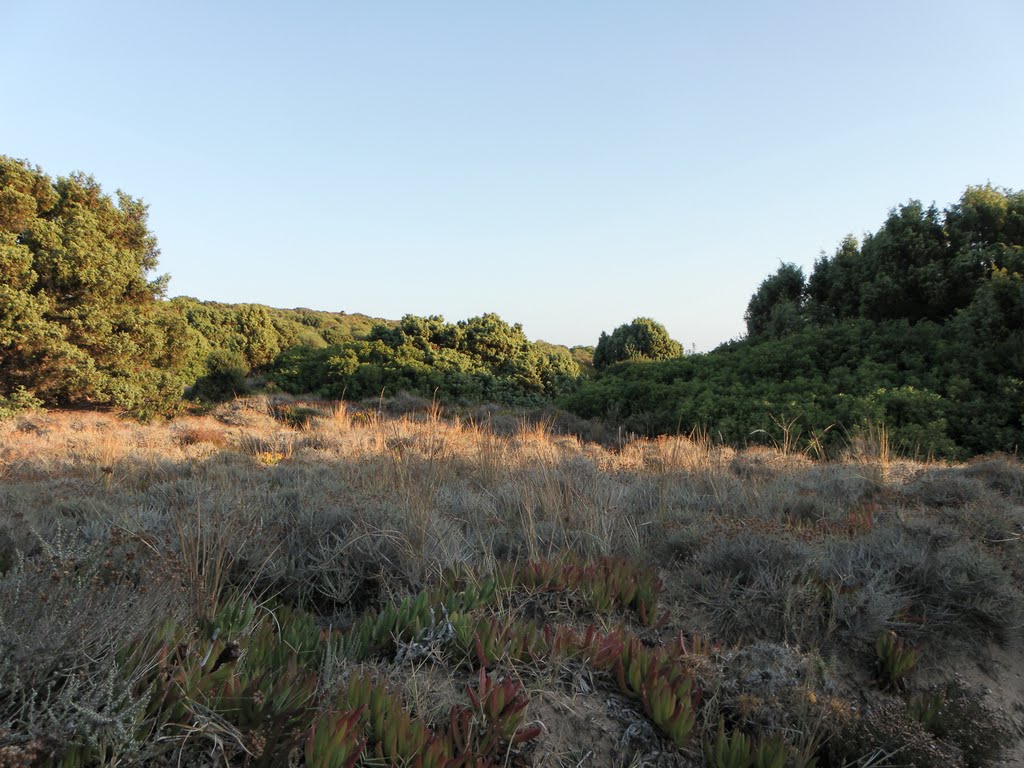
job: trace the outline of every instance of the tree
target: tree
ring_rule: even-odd
[[[860,264],[860,246],[856,237],[851,234],[845,237],[831,259],[823,252],[815,264],[806,286],[807,299],[805,308],[810,318],[819,323],[828,322],[835,319],[858,317],[860,304],[858,264]]]
[[[157,265],[158,243],[147,227],[148,206],[118,190],[114,201],[91,176],[78,173],[54,181],[29,163],[0,155],[0,397],[22,388],[50,406],[80,403],[114,405],[144,416],[165,410],[180,399],[190,340],[182,321],[159,300],[165,293],[166,277],[149,277]]]
[[[794,264],[786,263],[780,266],[777,272],[764,280],[750,300],[744,317],[750,337],[779,337],[799,329],[803,321],[802,312],[806,295],[806,285],[802,269]]]
[[[1007,246],[1024,246],[1024,192],[997,188],[987,184],[982,186],[969,186],[959,201],[947,211],[946,226],[952,246],[957,250],[983,248],[996,244]]]
[[[670,337],[664,326],[650,318],[638,317],[630,323],[619,326],[609,335],[602,332],[594,352],[594,367],[600,370],[618,362],[644,360],[663,360],[681,356],[683,351],[681,344]]]
[[[246,304],[238,307],[236,314],[236,323],[237,331],[242,340],[242,352],[250,370],[262,368],[270,363],[280,351],[278,340],[278,334],[266,309],[260,305]]]
[[[473,317],[458,323],[460,329],[458,350],[474,358],[491,367],[500,367],[514,364],[529,351],[529,342],[520,324],[510,325],[495,313],[488,313],[481,316]]]

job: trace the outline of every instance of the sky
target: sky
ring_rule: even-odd
[[[821,251],[832,253],[844,236],[877,230],[892,207],[913,198],[947,207],[974,183],[1024,189],[1024,49],[1022,0],[926,0],[667,2],[580,0],[365,2],[78,2],[0,0],[4,28],[0,154],[27,159],[55,177],[79,170],[147,202],[172,295],[371,314],[376,317],[439,314],[452,321],[492,311],[523,325],[528,337],[571,345],[596,343],[599,334],[639,316],[654,317],[688,349],[707,350],[744,333],[743,311],[759,283],[786,261],[811,269]]]

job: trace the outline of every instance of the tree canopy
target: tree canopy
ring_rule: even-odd
[[[367,338],[319,348],[295,347],[280,354],[270,369],[271,379],[286,392],[315,393],[325,396],[361,398],[404,391],[450,401],[490,401],[511,404],[536,404],[570,392],[582,373],[568,349],[530,343],[519,324],[510,325],[495,314],[488,314],[449,324],[440,316],[423,317],[407,315],[395,326],[379,324],[372,328]]]
[[[630,323],[619,326],[609,335],[602,332],[595,348],[593,360],[594,367],[599,370],[622,361],[662,360],[680,356],[682,352],[682,345],[671,338],[664,326],[650,318],[638,317]]]
[[[79,403],[113,405],[140,414],[159,412],[180,397],[190,350],[189,332],[181,317],[160,305],[167,280],[151,275],[157,265],[158,243],[147,227],[147,205],[119,190],[112,199],[91,176],[77,173],[54,180],[29,163],[0,155],[0,398],[24,390],[47,404],[65,405]]]
[[[651,365],[614,367],[583,385],[562,403],[582,416],[612,416],[636,431],[652,433],[703,428],[731,443],[787,440],[784,431],[820,448],[838,447],[866,424],[885,424],[898,451],[954,457],[994,450],[1017,451],[1024,439],[1024,193],[987,186],[969,187],[958,202],[942,211],[914,200],[892,209],[879,229],[862,240],[847,236],[832,255],[820,257],[808,279],[797,265],[785,263],[759,285],[746,308],[747,337],[707,353]]]
[[[862,244],[852,235],[846,237],[832,256],[819,257],[809,278],[805,282],[802,271],[793,264],[783,264],[777,272],[765,279],[751,299],[745,316],[749,338],[777,338],[798,330],[805,321],[818,324],[859,318],[879,322],[895,320],[946,322],[969,306],[997,270],[1006,270],[1010,274],[1024,271],[1024,193],[987,186],[968,187],[959,202],[942,211],[914,200],[892,209],[880,229],[865,236]]]

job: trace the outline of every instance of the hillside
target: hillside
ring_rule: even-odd
[[[224,339],[230,329],[242,334],[245,324],[239,317],[244,308],[250,307],[266,315],[275,332],[278,346],[282,349],[301,345],[319,347],[351,340],[367,338],[375,325],[394,326],[397,322],[359,313],[333,312],[303,308],[283,309],[257,304],[234,304],[212,301],[203,301],[189,296],[177,296],[169,301],[170,305],[185,315],[192,326],[202,333],[212,346],[226,346]]]

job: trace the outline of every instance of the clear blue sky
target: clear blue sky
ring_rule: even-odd
[[[783,260],[810,267],[821,249],[831,252],[846,233],[877,229],[890,207],[913,197],[947,206],[971,183],[1024,188],[1024,3],[1020,0],[725,3],[526,0],[503,2],[65,2],[5,0],[0,153],[28,159],[55,175],[87,170],[111,192],[119,187],[148,201],[172,295],[366,313],[384,317],[439,313],[452,321],[491,310],[522,324],[530,337],[571,344],[594,344],[599,334],[639,315],[653,316],[687,346],[708,349],[743,332],[742,315],[751,292]]]

